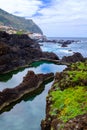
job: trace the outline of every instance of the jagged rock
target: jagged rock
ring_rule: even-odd
[[[65,43],[63,43],[61,47],[67,47],[67,44]]]
[[[74,42],[73,40],[67,40],[65,41],[61,41],[61,45],[62,43],[61,47],[66,47],[70,44]]]
[[[3,42],[1,42],[0,45],[0,56],[8,54],[10,51],[10,47],[6,44]]]
[[[40,42],[44,42],[53,43],[58,43],[62,45],[62,48],[64,46],[65,47],[70,44],[74,42],[79,42],[75,40],[59,40],[53,39],[55,40],[45,39],[45,40],[41,40]]]
[[[39,44],[34,40],[30,39],[26,34],[19,35],[15,34],[12,34],[10,35],[5,32],[0,32],[0,74],[3,73],[5,73],[13,70],[18,68],[19,67],[23,67],[27,65],[27,66],[32,62],[38,60],[42,59],[41,58],[53,60],[60,59],[56,56],[57,55],[53,53],[43,52],[42,51]]]
[[[4,109],[2,108],[4,108],[12,103],[17,101],[23,97],[23,96],[36,90],[40,87],[41,87],[41,85],[47,81],[49,81],[49,80],[54,78],[54,74],[53,73],[43,74],[36,74],[32,71],[29,71],[25,77],[23,78],[23,82],[19,85],[14,88],[8,88],[4,89],[1,93],[0,91],[0,111]]]
[[[80,115],[76,117],[75,118],[70,120],[67,122],[62,130],[72,130],[74,127],[74,130],[87,130],[87,114],[83,114],[85,115]]]
[[[59,60],[59,57],[55,54],[52,52],[48,53],[50,52],[44,52],[43,55],[44,59],[45,58],[56,60]]]
[[[0,40],[5,40],[5,39],[9,40],[10,39],[10,35],[4,31],[0,31]]]
[[[64,56],[61,60],[61,62],[70,63],[74,63],[78,61],[84,61],[86,59],[78,52],[75,53],[71,56]]]

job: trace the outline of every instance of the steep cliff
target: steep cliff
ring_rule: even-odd
[[[34,33],[41,33],[42,35],[42,32],[40,28],[30,19],[26,19],[22,17],[18,17],[8,13],[9,12],[3,11],[5,10],[0,9],[0,24],[5,26],[9,26],[17,29],[20,30],[20,29]]]

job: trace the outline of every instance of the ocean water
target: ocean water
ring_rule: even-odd
[[[44,51],[52,52],[56,53],[59,58],[63,58],[61,57],[66,56],[73,55],[74,52],[79,52],[85,57],[87,57],[87,38],[69,38],[71,37],[67,38],[65,38],[61,37],[63,38],[56,37],[54,38],[52,37],[47,39],[54,40],[54,39],[57,40],[73,40],[77,41],[73,43],[68,45],[67,47],[61,47],[61,44],[57,43],[47,43],[49,42],[39,43],[40,45],[41,43],[41,49]]]
[[[46,98],[48,91],[50,88],[53,82],[52,82],[45,85],[42,91],[35,95],[31,97],[27,97],[23,100],[15,105],[11,108],[10,107],[9,111],[5,111],[4,113],[0,114],[0,130],[41,130],[40,124],[42,119],[46,118],[45,117],[46,102]],[[15,71],[9,74],[2,76],[0,74],[0,91],[1,91],[5,88],[11,88],[16,86],[22,82],[23,78],[29,70],[33,70],[36,73],[43,73],[54,72],[54,73],[63,71],[66,67],[67,66],[62,65],[58,65],[51,63],[41,62],[36,62],[36,63],[31,66],[31,67],[16,71],[15,73]],[[66,39],[74,40],[78,40],[78,42],[75,42],[71,44],[66,47],[65,48],[61,47],[61,45],[57,43],[38,43],[44,45],[40,48],[44,51],[52,52],[56,53],[61,59],[64,56],[68,56],[73,54],[75,52],[79,52],[85,57],[87,57],[87,39],[85,38],[49,38],[51,39],[55,39],[62,40],[60,39],[68,40]]]

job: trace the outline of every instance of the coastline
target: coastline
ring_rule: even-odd
[[[46,62],[50,62],[59,65],[67,65],[68,67],[66,70],[67,71],[71,71],[69,67],[70,65],[75,62],[81,61],[85,63],[85,61],[87,58],[85,58],[79,53],[75,53],[71,56],[65,56],[61,59],[59,59],[59,57],[53,53],[44,52],[41,50],[39,45],[34,41],[31,41],[33,40],[27,38],[26,35],[17,36],[16,39],[15,38],[14,34],[13,36],[15,40],[12,40],[14,41],[15,44],[10,46],[5,45],[8,43],[3,44],[4,40],[2,38],[2,43],[6,49],[5,51],[1,51],[0,55],[2,58],[1,65],[2,67],[2,63],[4,66],[5,65],[6,70],[2,71],[2,74],[5,74],[15,70],[17,70],[21,68],[25,68],[31,66],[32,63],[35,62],[42,61]],[[56,119],[56,115],[59,110],[52,111],[54,115],[49,114],[50,107],[50,103],[52,100],[49,94],[51,93],[51,91],[53,92],[57,91],[56,90],[54,86],[56,85],[54,84],[58,85],[57,82],[54,82],[53,87],[49,92],[47,100],[47,108],[46,112],[47,116],[46,115],[46,120],[42,121],[41,127],[42,125],[42,130],[49,130],[47,129],[57,130],[57,125],[59,125],[59,129],[64,130],[62,129],[61,128],[63,124],[65,130],[66,124],[59,119]],[[10,98],[12,99],[8,101],[10,102],[4,102],[1,106],[0,110],[3,111],[4,107],[9,106],[13,103],[16,104],[17,101],[21,100],[23,96],[29,93],[32,93],[38,90],[43,83],[45,81],[39,81],[37,85],[33,86],[35,87],[28,90],[23,90],[23,92],[21,93],[17,90],[16,92],[15,89],[18,88],[19,90],[20,86],[19,84],[16,88],[10,89],[6,89],[1,92],[0,93],[1,103],[2,101],[2,100],[5,95],[9,95],[9,98],[12,95],[16,95],[16,98]],[[60,83],[63,78],[64,81],[64,72],[60,74],[57,74],[55,77],[58,81]],[[65,87],[65,84],[66,82],[65,81],[61,83],[64,85],[64,88],[62,85],[62,91],[66,89],[67,83]],[[73,119],[70,120],[74,120],[79,118],[83,118],[83,117],[87,115],[81,115],[84,116],[82,117],[78,117],[78,115]],[[4,56],[7,56],[9,60],[10,61],[7,61],[3,60]],[[12,41],[9,42],[6,37],[5,41],[10,43],[8,44],[12,44]],[[27,41],[23,43],[19,44],[21,40]],[[18,55],[17,55],[14,60],[14,54],[16,54],[16,51]],[[28,41],[26,40],[31,40],[26,45],[24,44]],[[53,77],[53,76],[49,78],[46,77],[46,81]],[[19,43],[16,43],[16,40],[19,40],[17,42]],[[25,53],[27,50],[27,56]],[[62,79],[61,78],[61,74],[63,74],[62,77]],[[12,68],[7,68],[9,66]],[[83,82],[86,84],[86,81]],[[22,52],[21,52],[21,48],[22,48]],[[21,53],[19,54],[19,50]],[[5,63],[4,65],[3,63],[4,61]],[[15,61],[16,59],[16,62],[12,62]],[[17,46],[17,47],[14,46],[18,45]],[[28,56],[32,55],[31,56],[31,57]],[[21,61],[18,60],[21,59]],[[78,68],[78,66],[75,67]],[[82,70],[81,70],[81,71],[85,72]],[[6,99],[3,100],[6,101]],[[11,65],[10,63],[11,60]],[[78,71],[77,74],[79,71],[78,69]],[[33,47],[32,45],[33,43]],[[59,89],[58,87],[57,89]],[[66,130],[68,130],[67,128]],[[37,53],[38,52],[40,53]],[[23,55],[24,54],[26,55]],[[24,56],[26,57],[23,57]],[[11,66],[12,65],[14,66]],[[73,70],[73,67],[72,68]],[[40,77],[39,78],[40,80]],[[74,89],[73,90],[74,92]]]
[[[83,62],[77,62],[72,64],[62,72],[60,73],[56,73],[54,82],[50,90],[49,91],[46,101],[46,116],[45,120],[42,120],[41,124],[42,130],[59,130],[57,129],[64,130],[70,130],[74,127],[76,130],[80,130],[81,128],[85,129],[87,128],[87,124],[85,121],[87,118],[87,106],[86,102],[87,94],[87,79],[86,81],[87,72],[86,74],[87,68],[87,61]],[[74,120],[77,120],[77,123],[74,124]],[[82,108],[82,104],[86,104],[84,106],[84,108]],[[82,121],[83,117],[85,119]],[[75,74],[75,78],[74,76]],[[85,99],[84,97],[85,95]],[[78,128],[77,126],[78,124]],[[79,105],[76,105],[77,104]]]

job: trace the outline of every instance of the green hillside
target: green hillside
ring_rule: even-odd
[[[15,16],[11,14],[10,14],[7,12],[1,9],[0,10],[0,24],[4,25],[5,26],[10,26],[17,29],[21,29],[27,31],[35,33],[41,33],[42,35],[42,32],[40,28],[30,19],[26,19],[22,17]]]

